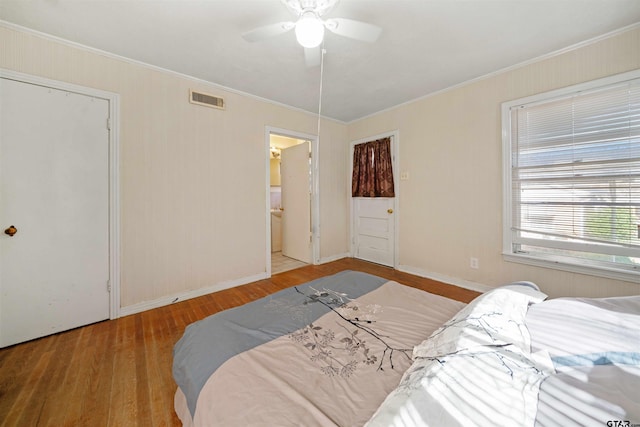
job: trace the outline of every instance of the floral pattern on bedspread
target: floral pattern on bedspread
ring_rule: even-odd
[[[361,304],[344,293],[325,288],[321,290],[310,288],[312,292],[306,293],[294,288],[300,294],[306,296],[303,305],[320,304],[326,307],[338,316],[335,329],[319,326],[312,323],[305,327],[289,334],[289,338],[304,347],[309,354],[309,359],[317,365],[322,373],[329,376],[337,376],[348,379],[359,367],[377,364],[377,370],[384,371],[385,366],[394,369],[394,358],[398,353],[410,361],[412,348],[397,347],[389,344],[386,336],[377,331],[375,325],[377,318],[377,314],[382,313],[383,307],[378,304]],[[384,345],[381,354],[375,354],[367,340],[375,340]]]
[[[351,376],[357,368],[359,363],[370,365],[376,363],[377,359],[375,355],[370,354],[370,349],[367,345],[366,341],[358,337],[358,329],[351,331],[341,325],[336,325],[345,329],[347,335],[336,341],[336,333],[332,330],[311,324],[306,327],[289,335],[292,340],[303,345],[311,353],[310,360],[320,366],[320,371],[326,375],[347,378]]]

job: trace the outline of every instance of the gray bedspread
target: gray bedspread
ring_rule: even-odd
[[[185,395],[190,412],[194,414],[198,395],[211,374],[230,358],[238,354],[280,337],[291,333],[309,324],[330,311],[328,306],[321,304],[309,304],[306,295],[325,288],[346,294],[351,298],[356,298],[377,288],[386,282],[386,279],[360,272],[345,271],[334,275],[318,279],[293,288],[288,288],[259,300],[215,314],[188,326],[182,338],[175,344],[174,351],[173,376],[179,387]],[[281,315],[286,311],[294,315]]]

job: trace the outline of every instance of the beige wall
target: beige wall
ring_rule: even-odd
[[[634,294],[640,293],[640,286],[636,284],[506,262],[502,258],[502,171],[500,106],[502,102],[606,76],[640,68],[640,29],[636,29],[578,49],[470,83],[353,123],[349,124],[349,141],[397,129],[400,134],[400,170],[410,172],[410,181],[400,181],[400,264],[426,273],[495,286],[514,280],[532,280],[552,296],[571,295],[600,296]],[[479,258],[481,267],[477,270],[470,269],[468,260],[471,256]]]
[[[7,69],[113,92],[120,94],[121,307],[128,306],[256,275],[266,271],[266,194],[265,127],[269,126],[311,134],[316,132],[317,120],[315,116],[223,90],[218,87],[5,27],[0,27],[0,68]],[[321,258],[347,251],[347,231],[346,182],[343,174],[333,172],[345,168],[344,146],[347,139],[346,125],[323,120],[320,143],[320,157],[327,160],[320,166],[321,210]],[[227,108],[223,111],[188,104],[188,92],[190,88],[224,97]]]
[[[0,67],[118,93],[121,100],[121,302],[123,307],[255,275],[265,271],[266,238],[265,199],[265,125],[311,134],[316,132],[316,116],[219,89],[218,87],[89,51],[16,30],[0,27]],[[322,120],[320,143],[320,258],[331,258],[348,253],[349,177],[348,142],[396,129],[400,131],[400,170],[409,171],[411,180],[401,181],[400,224],[400,265],[430,274],[492,285],[519,279],[537,281],[551,296],[568,295],[600,296],[639,293],[640,287],[636,284],[504,262],[501,256],[502,230],[500,104],[505,101],[640,67],[640,30],[635,30],[558,56],[468,84],[350,124]],[[187,103],[188,88],[224,96],[228,109],[220,111]],[[480,270],[469,269],[471,255],[480,258]]]

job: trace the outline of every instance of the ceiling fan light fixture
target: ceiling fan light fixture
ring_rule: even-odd
[[[302,14],[300,18],[296,23],[295,30],[296,37],[299,44],[306,48],[313,48],[318,46],[322,43],[324,35],[324,24],[313,12],[309,11]]]

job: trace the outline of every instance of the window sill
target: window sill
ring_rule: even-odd
[[[508,262],[512,262],[540,267],[600,277],[631,282],[636,284],[640,284],[640,271],[635,272],[630,270],[601,267],[597,267],[578,262],[572,263],[564,261],[543,258],[536,256],[524,254],[503,253],[503,259]]]

